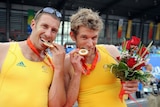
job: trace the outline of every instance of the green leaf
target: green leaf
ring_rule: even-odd
[[[125,74],[125,78],[127,78],[129,73],[126,69]]]
[[[118,69],[121,69],[128,70],[128,68],[127,64],[123,63],[125,62],[120,62],[118,66]]]

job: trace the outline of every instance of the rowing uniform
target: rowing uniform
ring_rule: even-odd
[[[121,85],[120,80],[113,75],[110,71],[110,69],[105,66],[108,64],[115,63],[115,61],[113,57],[111,57],[111,56],[104,46],[100,45],[97,45],[97,48],[99,52],[100,56],[100,61],[98,61],[94,70],[88,75],[82,75],[81,80],[79,93],[78,98],[78,106],[81,107],[127,107],[125,101],[121,101],[119,98],[120,88],[121,90]]]
[[[24,57],[20,48],[20,47],[17,42],[13,42],[12,44],[11,42],[6,58],[3,63],[0,75],[0,107],[48,107],[48,94],[49,88],[51,84],[53,75],[53,71],[49,66],[44,63],[44,61],[40,62],[34,62],[29,60]],[[47,58],[45,58],[45,61],[47,61]]]

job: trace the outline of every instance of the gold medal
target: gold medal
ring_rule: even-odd
[[[86,56],[88,54],[88,50],[86,49],[80,49],[78,53],[80,54],[78,55]]]
[[[53,44],[43,39],[43,44],[48,47],[51,48],[55,47],[54,46]]]

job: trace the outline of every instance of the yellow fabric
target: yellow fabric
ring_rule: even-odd
[[[121,100],[119,98],[119,93],[121,88],[121,84],[119,79],[115,78],[114,76],[106,66],[106,64],[116,63],[115,62],[115,61],[106,50],[105,47],[97,45],[97,48],[100,53],[100,60],[97,64],[94,70],[92,71],[91,71],[90,75],[82,75],[80,87],[78,99],[78,103],[79,107],[126,107],[126,103],[123,101],[122,103]]]
[[[48,107],[48,93],[51,82],[52,81],[53,73],[52,69],[47,65],[43,62],[33,62],[26,59],[22,54],[19,46],[18,43],[14,42],[16,43],[11,43],[7,56],[3,64],[2,69],[0,75],[0,107]],[[46,61],[48,60],[46,59],[45,59]]]

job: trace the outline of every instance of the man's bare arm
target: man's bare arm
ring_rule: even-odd
[[[72,107],[76,101],[78,96],[80,84],[81,77],[82,73],[81,69],[76,69],[80,67],[76,67],[74,69],[72,65],[71,64],[71,63],[69,55],[67,59],[66,57],[65,64],[65,71],[66,69],[65,75],[66,73],[65,78],[66,89],[67,95],[67,100],[65,106],[66,107]],[[81,64],[77,64],[78,66]],[[77,60],[76,63],[78,63]]]
[[[51,49],[53,62],[54,62],[54,73],[53,78],[49,92],[49,103],[48,101],[49,107],[63,107],[66,101],[66,94],[65,90],[64,77],[64,66],[65,52],[63,47],[57,44],[54,44],[54,45],[56,48]]]

